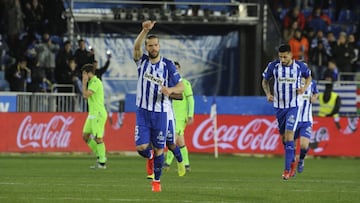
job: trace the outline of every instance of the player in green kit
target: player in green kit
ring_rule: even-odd
[[[104,99],[104,92],[103,85],[100,79],[95,75],[94,70],[93,64],[85,64],[82,68],[82,89],[83,97],[87,99],[88,103],[89,110],[88,115],[83,128],[83,138],[84,140],[97,157],[97,164],[90,168],[97,169],[106,169],[106,153],[105,144],[103,139],[104,133],[104,129],[107,117],[107,113],[105,108]]]
[[[182,78],[183,84],[184,84],[183,99],[181,100],[173,100],[172,103],[175,116],[176,143],[180,148],[181,154],[185,165],[186,171],[190,172],[190,165],[187,147],[186,147],[185,143],[184,134],[185,129],[188,124],[192,124],[194,121],[194,99],[191,84],[188,80]],[[164,171],[168,171],[172,162],[174,158],[173,153],[167,153],[165,162],[163,167]],[[182,68],[178,62],[174,62],[179,73]]]

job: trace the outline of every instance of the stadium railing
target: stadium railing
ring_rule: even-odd
[[[87,103],[85,99],[81,95],[74,93],[34,93],[20,92],[16,92],[16,111],[19,112],[87,112]]]
[[[359,116],[360,110],[360,81],[350,81],[338,80],[333,83],[333,91],[337,93],[341,99],[341,105],[339,114],[342,116]],[[325,85],[331,83],[328,81],[322,80],[318,80],[320,81],[317,81],[317,87],[319,91],[319,92],[323,92],[325,89]],[[319,110],[319,103],[318,101],[313,104],[313,114],[316,116]]]
[[[337,81],[341,81],[342,83],[347,82],[353,83],[353,82],[357,83],[356,82],[360,83],[359,80],[360,82],[360,72],[339,72],[338,76]]]
[[[72,4],[66,5],[68,13],[75,18],[75,21],[89,21],[94,20],[132,22],[142,21],[145,19],[150,19],[163,22],[178,23],[200,22],[209,23],[228,23],[235,24],[252,21],[257,22],[260,16],[260,4],[256,3],[246,3],[230,1],[155,1],[121,1],[105,0],[101,1],[73,0]],[[196,10],[196,16],[193,12]],[[194,6],[196,9],[192,9]]]

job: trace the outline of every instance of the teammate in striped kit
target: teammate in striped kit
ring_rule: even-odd
[[[138,75],[136,102],[138,108],[136,114],[135,140],[137,152],[143,157],[149,159],[153,159],[154,165],[154,179],[152,183],[152,191],[157,192],[161,192],[160,178],[162,171],[162,165],[164,161],[164,156],[163,151],[165,146],[168,123],[167,113],[171,110],[171,100],[169,96],[173,94],[183,94],[184,86],[173,62],[159,55],[160,50],[160,46],[158,37],[154,35],[147,36],[150,30],[154,27],[155,21],[148,21],[142,22],[142,29],[135,41],[133,53],[133,58],[137,65]],[[145,48],[148,54],[143,54],[141,46],[145,40]],[[150,153],[153,146],[154,154]]]
[[[279,47],[278,54],[279,59],[269,63],[262,75],[263,76],[262,85],[264,91],[269,102],[273,102],[273,104],[277,119],[279,132],[282,137],[285,144],[285,162],[284,171],[281,177],[285,180],[290,179],[290,171],[291,163],[294,157],[294,133],[296,129],[298,121],[298,117],[301,104],[300,98],[310,84],[311,80],[311,72],[303,62],[295,60],[293,60],[290,47],[287,43]],[[273,78],[274,80],[273,91],[273,95],[270,90],[269,80]],[[301,86],[301,78],[305,78],[305,82],[304,86]]]
[[[182,157],[184,161],[185,167],[187,172],[191,171],[190,165],[187,147],[186,148],[185,142],[185,138],[184,133],[187,125],[194,123],[194,102],[193,91],[191,85],[189,81],[183,78],[184,87],[183,98],[182,100],[173,100],[173,107],[176,119],[176,142],[180,149]],[[174,157],[173,153],[167,153],[164,165],[164,171],[168,171],[172,162]],[[181,67],[179,63],[175,61],[176,68],[181,74]],[[179,164],[178,167],[179,169]]]
[[[300,152],[298,164],[295,157],[291,165],[290,176],[295,176],[296,171],[295,169],[297,164],[297,172],[302,173],[304,166],[304,160],[309,148],[309,143],[312,132],[313,121],[312,110],[312,104],[317,101],[319,91],[318,91],[315,80],[312,80],[309,86],[302,96],[303,104],[300,108],[299,121],[297,128],[294,135],[294,140],[300,139]],[[296,151],[295,156],[296,158]]]

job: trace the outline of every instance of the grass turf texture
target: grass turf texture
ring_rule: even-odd
[[[321,202],[360,202],[360,159],[324,158],[306,160],[304,172],[287,181],[281,179],[283,167],[283,158],[278,157],[268,158],[244,157],[226,155],[221,155],[217,160],[210,155],[200,154],[191,154],[191,161],[192,171],[183,177],[177,177],[175,162],[171,167],[170,171],[162,174],[162,193],[151,193],[151,181],[146,179],[145,168],[145,160],[139,156],[133,157],[121,155],[109,155],[108,160],[108,168],[104,170],[92,170],[88,167],[96,161],[91,155],[37,155],[25,154],[23,155],[0,155],[0,202],[4,203],[11,202],[114,202],[198,202],[214,203],[221,202]]]

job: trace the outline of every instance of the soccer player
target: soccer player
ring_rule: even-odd
[[[184,85],[183,100],[173,100],[173,106],[175,115],[176,125],[176,143],[180,148],[181,154],[183,158],[186,170],[188,172],[191,170],[190,165],[187,147],[186,148],[185,142],[184,133],[186,126],[194,122],[194,99],[191,84],[188,80],[182,78],[182,79]],[[169,170],[174,157],[173,153],[167,153],[166,158],[164,165],[164,170],[167,171]],[[178,62],[174,62],[178,71],[181,72],[181,67]]]
[[[302,173],[304,169],[304,160],[309,148],[309,143],[312,132],[313,121],[312,110],[312,104],[317,101],[319,91],[318,91],[315,80],[312,80],[309,86],[302,96],[303,102],[302,106],[300,107],[299,122],[296,130],[294,134],[294,140],[300,139],[300,151],[299,160],[296,164],[296,151],[295,156],[291,165],[290,176],[295,176],[296,171],[295,169],[297,164],[297,172]]]
[[[278,55],[279,59],[270,62],[263,73],[262,87],[269,102],[273,102],[273,104],[277,119],[279,132],[282,137],[285,144],[285,158],[284,171],[281,177],[285,180],[290,179],[290,171],[291,163],[294,157],[294,133],[297,127],[300,101],[299,101],[301,94],[303,94],[310,84],[311,80],[311,72],[303,62],[292,59],[291,49],[288,44],[283,44],[278,49]],[[273,92],[273,96],[270,90],[269,80],[273,78],[274,79]],[[305,78],[305,82],[304,86],[301,86],[301,77]]]
[[[160,49],[159,38],[154,35],[148,35],[149,31],[153,28],[156,22],[148,20],[142,23],[142,29],[135,41],[133,53],[133,58],[137,65],[138,75],[136,102],[137,107],[136,118],[135,137],[136,149],[141,156],[148,159],[154,159],[154,179],[152,182],[152,191],[157,192],[161,191],[160,177],[162,172],[162,167],[164,160],[163,150],[165,146],[168,124],[167,114],[171,109],[171,100],[169,97],[172,93],[180,94],[184,91],[184,86],[174,64],[167,58],[160,56]],[[148,54],[143,54],[141,46],[145,40],[145,48]],[[152,146],[154,153],[151,153]]]
[[[87,99],[89,108],[88,116],[85,122],[83,129],[83,138],[84,140],[97,157],[97,164],[93,168],[106,169],[106,151],[105,144],[103,139],[104,133],[104,129],[107,117],[107,113],[105,108],[104,99],[104,92],[103,85],[101,81],[95,74],[93,64],[86,64],[81,68],[82,74],[82,89],[83,97]]]

